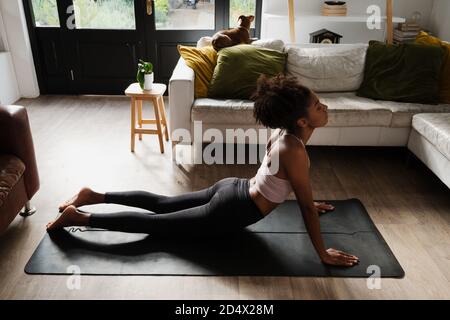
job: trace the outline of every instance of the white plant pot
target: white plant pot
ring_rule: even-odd
[[[150,74],[145,74],[144,77],[145,81],[144,82],[144,90],[150,90],[152,89],[152,85],[154,81],[154,74],[152,73]]]

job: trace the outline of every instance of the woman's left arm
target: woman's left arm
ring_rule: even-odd
[[[339,266],[345,266],[350,267],[359,262],[356,256],[331,248],[325,250],[324,242],[320,230],[319,216],[313,200],[311,187],[309,177],[309,169],[306,164],[307,157],[305,149],[290,151],[287,157],[283,157],[283,165],[293,188],[304,219],[305,225],[314,247],[323,263]]]
[[[285,170],[297,199],[305,224],[307,230],[313,245],[322,261],[327,257],[327,253],[320,230],[319,216],[313,200],[312,189],[310,184],[309,171],[307,163],[307,154],[305,149],[289,149],[291,150],[286,150],[282,157],[280,156],[281,163]]]

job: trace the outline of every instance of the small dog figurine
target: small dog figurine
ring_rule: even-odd
[[[212,38],[212,44],[215,50],[218,51],[223,48],[230,47],[241,43],[250,44],[252,40],[249,32],[251,23],[253,22],[255,17],[251,15],[247,16],[242,15],[238,17],[239,27],[220,31],[215,34]]]

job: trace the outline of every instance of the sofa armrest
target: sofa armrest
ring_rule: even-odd
[[[169,107],[170,121],[169,126],[171,134],[171,138],[172,142],[179,142],[179,135],[173,134],[174,130],[181,129],[185,129],[191,132],[191,110],[194,100],[194,85],[195,75],[194,70],[187,66],[183,58],[180,58],[174,70],[169,82]]]
[[[10,154],[15,156],[22,160],[25,165],[24,180],[29,201],[39,188],[39,179],[32,136],[27,113],[25,108],[21,106],[10,105],[8,106],[0,106],[0,153]]]

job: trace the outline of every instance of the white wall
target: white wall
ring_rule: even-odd
[[[6,36],[6,40],[11,54],[20,94],[20,96],[30,98],[39,96],[39,90],[29,38],[22,2],[21,0],[0,0],[0,10],[3,20]]]
[[[430,29],[435,35],[443,40],[450,42],[450,0],[434,0],[434,4],[432,9],[430,21]]]
[[[382,30],[368,30],[365,23],[357,22],[326,22],[318,20],[302,19],[301,15],[312,15],[319,16],[323,1],[317,0],[294,0],[295,13],[297,18],[296,23],[296,42],[302,43],[309,42],[309,33],[325,28],[343,35],[341,43],[351,43],[366,42],[370,39],[383,40],[385,37],[385,27],[383,23]],[[275,0],[263,0],[263,21],[261,38],[280,38],[289,43],[289,28],[287,16],[287,1]],[[428,29],[433,2],[433,0],[394,0],[394,16],[402,17],[409,19],[415,11],[419,11],[422,15],[422,26]],[[386,0],[347,0],[348,16],[358,15],[359,16],[365,16],[368,5],[379,5],[382,11],[382,15],[385,15]],[[286,15],[286,19],[280,19],[268,20],[264,18],[264,14],[279,14]],[[450,0],[441,0],[445,2],[450,2]]]

